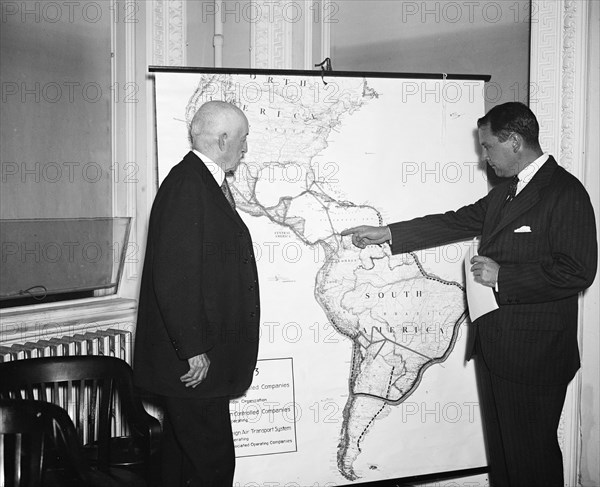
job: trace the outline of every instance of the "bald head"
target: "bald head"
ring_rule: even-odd
[[[203,104],[194,115],[190,127],[190,133],[193,148],[201,152],[209,157],[223,168],[225,172],[235,170],[247,149],[246,140],[248,133],[248,122],[243,112],[235,106],[229,103],[221,101],[211,101]]]

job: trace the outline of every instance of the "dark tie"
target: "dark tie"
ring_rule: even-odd
[[[498,214],[498,218],[496,222],[496,226],[498,223],[506,213],[510,205],[508,204],[515,198],[516,194],[517,186],[519,181],[518,176],[514,176],[511,180],[509,184],[507,196],[502,205]]]
[[[232,208],[235,210],[236,206],[235,201],[230,190],[226,177],[221,185],[221,189],[227,200]]]
[[[511,180],[509,185],[507,198],[505,202],[505,203],[509,203],[510,202],[514,199],[516,195],[517,187],[519,180],[518,175],[515,175]]]

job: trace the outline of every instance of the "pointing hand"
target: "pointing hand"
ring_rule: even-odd
[[[364,249],[368,245],[381,244],[391,239],[391,234],[390,229],[386,226],[378,227],[362,225],[341,231],[342,236],[352,235],[352,243],[359,248]]]

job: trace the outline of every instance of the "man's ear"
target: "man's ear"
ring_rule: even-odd
[[[516,153],[522,146],[523,141],[521,135],[515,132],[514,132],[510,134],[509,139],[512,145],[513,151]]]
[[[218,140],[218,145],[220,150],[224,152],[227,140],[227,133],[223,133],[219,135]]]

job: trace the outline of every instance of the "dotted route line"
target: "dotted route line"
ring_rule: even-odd
[[[418,258],[414,252],[408,253],[412,256],[415,262],[423,276],[427,279],[435,281],[445,285],[452,286],[456,286],[464,292],[466,288],[459,283],[455,281],[448,281],[434,275],[428,274],[424,269]]]
[[[378,411],[374,415],[369,422],[365,427],[361,433],[357,441],[357,448],[360,453],[362,451],[360,445],[362,439],[366,434],[371,425],[373,424],[380,413],[382,412],[386,405],[385,402]],[[386,400],[389,396],[389,393],[391,388],[393,375],[395,367],[394,365],[391,370],[388,384],[388,388],[386,392]]]

